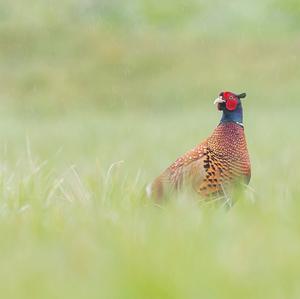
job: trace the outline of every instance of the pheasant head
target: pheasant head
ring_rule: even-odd
[[[214,101],[214,104],[217,104],[218,111],[219,110],[223,112],[221,123],[228,122],[234,122],[242,125],[243,123],[243,112],[241,100],[242,99],[246,97],[246,93],[237,94],[227,91],[225,91],[220,93],[218,98]]]

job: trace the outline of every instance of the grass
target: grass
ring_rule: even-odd
[[[220,0],[216,6],[204,1],[166,1],[159,5],[154,1],[89,1],[64,1],[50,3],[30,1],[26,4],[5,1],[0,4],[0,141],[0,265],[0,289],[2,298],[165,298],[299,298],[300,292],[298,281],[300,247],[299,234],[299,149],[299,69],[299,5],[294,1],[254,1],[247,5],[231,5]],[[246,132],[252,164],[251,189],[237,196],[238,203],[229,211],[199,202],[188,194],[181,194],[159,207],[146,199],[144,192],[146,184],[174,159],[210,134],[220,117],[212,103],[217,93],[224,89],[249,93],[244,103]]]

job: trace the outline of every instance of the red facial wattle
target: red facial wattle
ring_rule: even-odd
[[[224,92],[223,95],[224,100],[226,101],[225,103],[226,109],[230,111],[234,111],[237,107],[238,103],[238,101],[237,97],[233,94],[229,92]]]
[[[231,111],[235,110],[238,104],[238,101],[234,99],[232,100],[227,100],[226,103],[226,109],[230,111]]]

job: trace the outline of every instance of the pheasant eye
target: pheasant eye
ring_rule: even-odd
[[[229,99],[232,100],[233,98],[232,94],[230,97],[229,95]]]

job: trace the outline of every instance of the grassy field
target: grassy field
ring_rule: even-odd
[[[0,291],[1,298],[50,298],[157,299],[240,298],[275,299],[300,297],[299,275],[300,269],[300,161],[299,120],[300,34],[300,6],[297,0],[276,0],[243,2],[182,0],[78,1],[5,1],[0,4]],[[144,190],[147,183],[178,156],[209,135],[221,117],[212,103],[221,89],[248,93],[244,103],[246,132],[252,164],[252,178],[249,189],[239,196],[237,204],[230,211],[204,204],[184,193],[159,207],[145,198]]]

